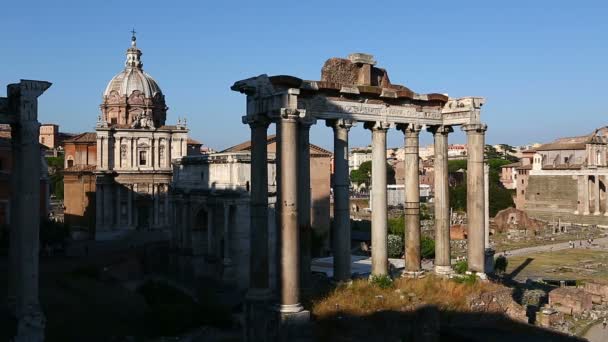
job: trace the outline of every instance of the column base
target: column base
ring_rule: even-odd
[[[45,325],[46,321],[44,314],[38,309],[31,309],[30,311],[25,313],[22,317],[19,318],[18,323],[17,334],[13,340],[15,342],[43,342],[44,340]]]
[[[244,339],[246,341],[268,341],[273,339],[271,337],[276,329],[276,323],[274,323],[273,313],[270,306],[270,302],[272,297],[270,289],[259,289],[253,288],[248,290],[245,301],[245,310]]]
[[[486,248],[484,252],[484,258],[485,256],[484,265],[484,272],[487,274],[494,274],[494,260],[495,250],[491,248]]]
[[[598,216],[600,215],[600,211],[595,211],[593,214],[593,215]]]
[[[425,277],[425,271],[423,270],[419,270],[421,271],[404,271],[401,276],[403,278],[409,278],[414,279],[421,278]]]
[[[231,259],[227,258],[223,258],[223,266],[222,281],[225,283],[232,283],[235,281],[234,266]]]
[[[312,340],[312,336],[308,336],[311,334],[312,330],[310,326],[310,312],[306,310],[299,304],[283,305],[279,305],[276,307],[278,315],[278,330],[277,328],[278,335],[275,341],[281,341],[308,340],[308,339]]]
[[[468,275],[472,275],[473,274],[482,280],[488,280],[488,275],[486,273],[480,272],[474,272],[468,271],[464,274]]]
[[[349,287],[351,286],[353,282],[352,279],[344,280],[337,280],[333,278],[331,278],[330,283],[335,286],[337,287],[344,286]]]
[[[591,214],[587,211],[585,211],[585,213],[584,211],[582,215],[587,215]]]
[[[443,276],[447,276],[447,277],[451,276],[454,272],[453,268],[450,266],[445,266],[435,265],[434,268],[434,272],[436,275]]]

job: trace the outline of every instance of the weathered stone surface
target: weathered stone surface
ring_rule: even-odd
[[[608,301],[608,283],[594,282],[588,282],[583,286],[584,291],[590,294],[594,297],[599,297],[600,301]],[[597,299],[593,301],[597,301]]]
[[[558,288],[549,292],[549,304],[554,308],[564,313],[579,314],[586,310],[591,310],[592,306],[592,299],[590,294],[579,288]]]
[[[469,296],[466,301],[473,312],[496,313],[503,314],[512,319],[523,322],[528,322],[525,309],[514,301],[512,297],[512,289],[506,289],[497,291],[485,293],[479,295]]]
[[[498,212],[493,220],[497,232],[504,232],[510,229],[527,229],[535,231],[541,229],[546,225],[543,222],[529,217],[524,211],[513,208],[508,208]]]

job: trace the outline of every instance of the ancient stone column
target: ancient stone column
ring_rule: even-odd
[[[132,217],[133,215],[132,205],[133,199],[133,189],[131,185],[127,185],[127,211],[128,227],[132,229],[133,223]]]
[[[279,203],[281,219],[280,229],[279,252],[280,258],[279,262],[280,284],[280,311],[284,314],[297,313],[303,309],[300,303],[300,267],[299,262],[300,250],[298,223],[298,188],[297,184],[298,172],[298,150],[297,146],[298,138],[298,113],[292,109],[283,109],[279,121],[281,128],[281,135],[278,145],[281,155],[280,167],[281,171],[281,180],[279,187],[281,202]]]
[[[247,295],[248,300],[267,300],[269,295],[268,234],[268,173],[267,150],[267,129],[270,121],[265,117],[261,116],[255,117],[244,117],[243,121],[251,127],[251,181],[250,210],[250,280],[249,289]]]
[[[593,177],[595,178],[594,187],[594,195],[595,193],[594,202],[594,215],[600,215],[600,184],[599,175],[597,174]]]
[[[311,196],[310,173],[310,157],[309,136],[310,128],[314,121],[310,120],[302,120],[298,123],[297,132],[298,133],[297,140],[298,156],[297,161],[298,176],[297,180],[298,194],[298,223],[300,234],[301,269],[300,276],[302,288],[308,290],[311,285],[311,226]]]
[[[468,232],[468,265],[469,271],[480,273],[484,273],[485,265],[485,240],[484,236],[485,208],[484,183],[484,161],[485,133],[487,126],[483,124],[470,124],[461,126],[467,135],[467,148],[468,152],[467,173],[467,210]]]
[[[234,273],[230,250],[230,205],[225,203],[223,209],[223,217],[224,243],[223,250],[224,248],[223,263],[223,281],[229,282],[233,280]]]
[[[339,119],[325,123],[333,128],[334,136],[334,176],[333,183],[334,205],[333,207],[334,213],[332,239],[334,260],[333,261],[333,273],[335,281],[348,281],[351,277],[351,256],[350,252],[351,238],[350,215],[349,186],[350,184],[348,158],[348,134],[350,129],[354,123],[349,120]]]
[[[8,86],[9,108],[16,108],[16,123],[12,125],[12,143],[15,166],[11,175],[12,197],[14,208],[11,217],[11,235],[11,246],[9,267],[13,268],[15,278],[8,285],[15,286],[8,292],[15,295],[15,312],[18,320],[17,333],[14,342],[30,341],[35,342],[44,340],[44,331],[45,319],[39,303],[39,248],[40,202],[41,153],[39,141],[39,131],[40,125],[37,118],[37,99],[51,84],[47,82],[22,80],[20,84],[12,84]]]
[[[587,175],[584,176],[583,197],[583,215],[589,215],[590,213],[590,177]]]
[[[371,205],[372,213],[372,276],[388,275],[388,262],[387,239],[388,218],[387,207],[387,174],[386,147],[386,135],[389,127],[389,123],[379,122],[367,122],[364,127],[372,131],[372,187],[371,191],[372,201]]]
[[[442,275],[447,275],[452,273],[450,253],[450,213],[448,171],[448,134],[454,131],[451,126],[435,126],[428,129],[433,133],[434,139],[434,188],[435,196],[434,200],[435,210],[435,258],[434,269],[435,273]]]
[[[486,163],[484,163],[484,243],[485,249],[490,248],[489,231],[489,165]]]
[[[103,215],[104,211],[103,206],[104,202],[103,197],[103,185],[100,178],[97,178],[96,183],[96,200],[95,204],[96,220],[96,227],[95,227],[97,231],[102,229],[103,227]]]
[[[406,233],[404,237],[405,245],[405,275],[414,275],[421,272],[421,256],[420,205],[419,170],[419,134],[422,126],[415,124],[408,124],[400,127],[403,131],[405,135],[405,158],[404,162],[405,180],[405,221]]]
[[[605,192],[604,190],[605,196],[605,204],[604,208],[605,212],[604,211],[604,216],[608,216],[608,176],[604,176]]]
[[[114,199],[113,192],[113,184],[109,182],[111,182],[110,176],[101,176],[105,178],[104,179],[103,189],[104,193],[103,195],[104,201],[104,214],[103,212],[104,218],[103,217],[104,226],[104,230],[111,230],[113,227],[113,210],[112,208]]]

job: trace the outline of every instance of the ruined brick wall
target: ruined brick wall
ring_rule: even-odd
[[[549,292],[549,304],[553,307],[561,312],[569,313],[567,312],[570,311],[574,314],[579,314],[587,310],[591,310],[592,306],[592,296],[582,289],[574,288],[559,288]],[[562,310],[564,307],[566,310]]]

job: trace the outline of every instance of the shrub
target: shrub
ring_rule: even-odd
[[[400,236],[404,236],[405,228],[405,220],[404,216],[399,216],[401,217],[394,218],[390,218],[388,221],[388,228],[389,234],[392,234]]]
[[[454,269],[457,274],[465,274],[468,269],[468,265],[467,260],[461,260],[456,263]]]
[[[369,279],[369,281],[372,285],[377,286],[383,289],[385,289],[389,288],[393,286],[393,280],[387,275],[371,275]]]
[[[457,283],[460,283],[468,285],[474,285],[477,281],[478,277],[474,274],[467,274],[469,275],[465,275],[453,278]]]
[[[494,265],[494,269],[497,274],[504,274],[506,271],[508,265],[508,261],[506,257],[502,255],[499,255],[495,260]]]
[[[388,237],[388,256],[391,258],[399,258],[403,255],[404,251],[404,246],[403,239],[400,235],[389,234]]]
[[[421,257],[425,259],[431,259],[435,257],[435,241],[432,239],[428,237],[423,237],[421,241]]]

